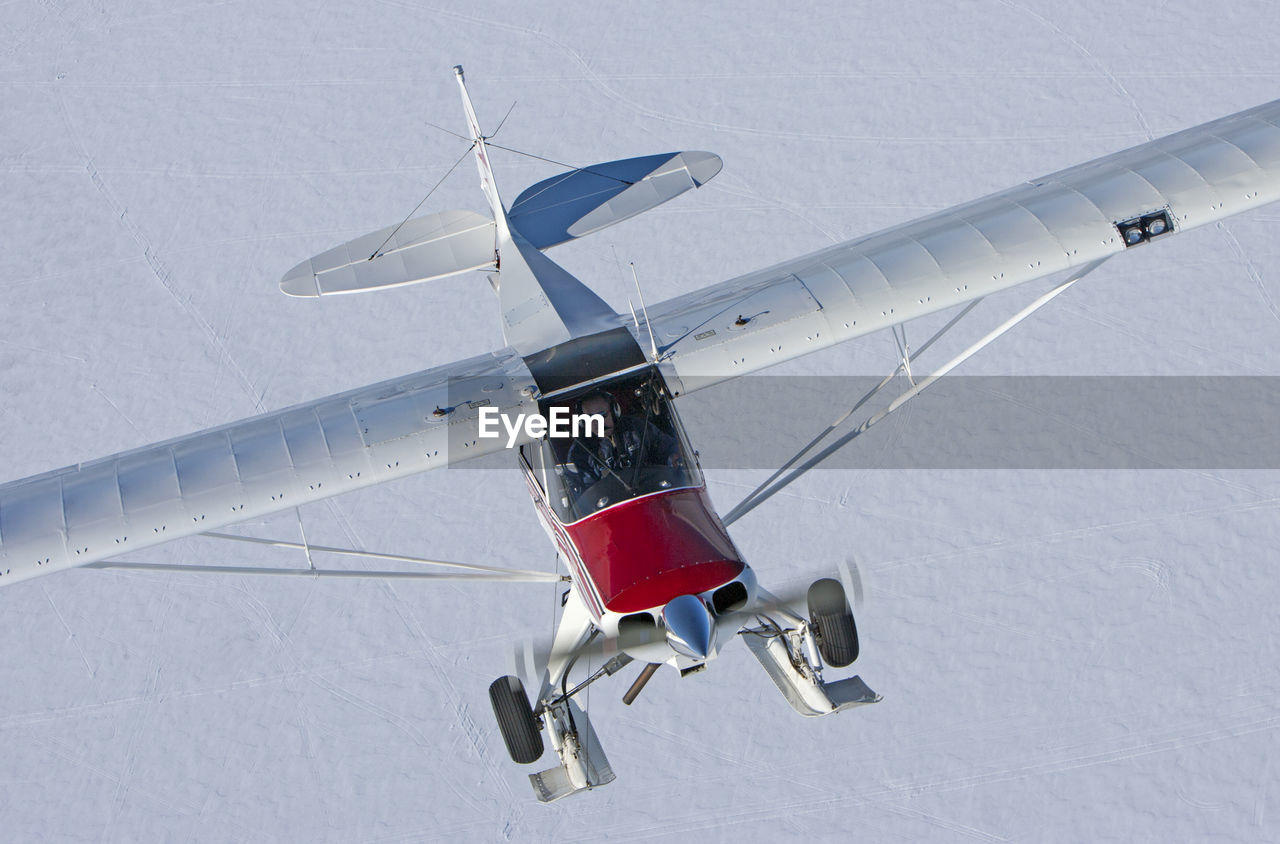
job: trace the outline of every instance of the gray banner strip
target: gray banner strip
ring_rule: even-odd
[[[1026,377],[948,376],[820,465],[825,468],[914,469],[1280,469],[1280,377]],[[880,380],[868,377],[797,377],[751,376],[684,397],[676,405],[705,468],[774,469],[827,426]],[[900,378],[837,429],[823,444],[858,426],[910,385]]]

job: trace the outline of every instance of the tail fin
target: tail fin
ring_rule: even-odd
[[[476,115],[465,85],[463,67],[459,65],[453,68],[458,82],[469,128],[473,141],[473,146],[482,188],[489,203],[495,220],[501,232],[507,231],[506,213],[497,190],[496,184],[487,155],[485,137],[480,129]]]

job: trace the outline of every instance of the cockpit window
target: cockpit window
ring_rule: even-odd
[[[702,485],[696,462],[686,444],[660,377],[653,371],[644,374],[599,384],[578,394],[544,404],[541,412],[549,418],[554,407],[562,407],[571,415],[584,414],[599,416],[599,421],[571,437],[549,437],[523,447],[526,452],[539,447],[541,454],[525,453],[531,466],[539,466],[551,505],[562,522],[572,522],[624,500],[656,492]]]

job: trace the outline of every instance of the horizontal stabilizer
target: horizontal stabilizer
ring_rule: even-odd
[[[522,236],[539,249],[544,249],[596,231],[655,207],[692,188],[699,187],[720,172],[722,160],[711,152],[687,151],[647,156],[603,163],[561,174],[533,185],[520,194],[508,213],[508,221]]]
[[[291,296],[308,297],[360,292],[422,282],[495,265],[495,222],[476,212],[459,210],[443,212],[409,220],[399,227],[389,227],[360,237],[320,254],[297,265],[280,282],[281,291]]]

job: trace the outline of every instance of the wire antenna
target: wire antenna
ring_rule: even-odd
[[[517,104],[518,100],[512,103],[507,112],[494,130],[492,134],[486,137],[486,141],[497,136],[503,126]]]

